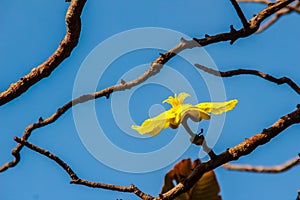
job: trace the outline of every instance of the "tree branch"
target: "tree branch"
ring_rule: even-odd
[[[225,41],[230,41],[230,44],[233,44],[237,39],[247,37],[252,34],[256,32],[259,28],[261,23],[268,17],[275,13],[279,10],[285,7],[289,4],[295,0],[280,0],[275,3],[271,4],[256,15],[247,23],[249,23],[249,27],[250,28],[246,29],[243,28],[239,30],[235,30],[232,25],[231,27],[231,31],[228,33],[219,34],[214,36],[207,37],[203,39],[200,39],[194,38],[195,42],[196,41],[202,46],[206,46],[206,45],[218,42]]]
[[[70,183],[73,184],[83,185],[88,187],[105,189],[109,190],[122,192],[133,193],[143,199],[147,199],[154,198],[149,195],[144,193],[138,188],[134,185],[127,186],[120,186],[109,184],[105,184],[97,182],[91,182],[86,180],[80,179],[77,175],[71,168],[71,167],[57,156],[46,150],[36,146],[31,143],[28,142],[22,138],[14,137],[14,140],[20,144],[21,144],[36,152],[41,154],[47,157],[55,162],[69,175],[71,179]]]
[[[260,71],[255,70],[241,69],[227,71],[223,72],[212,69],[199,64],[195,64],[196,67],[210,74],[221,77],[230,77],[240,75],[254,75],[262,78],[271,82],[273,82],[279,85],[286,84],[290,86],[296,93],[300,94],[300,89],[299,87],[294,81],[287,77],[276,78],[268,74],[266,74]]]
[[[267,29],[268,28],[283,16],[289,14],[293,12],[300,14],[300,11],[299,7],[300,5],[300,1],[295,1],[297,2],[293,5],[288,5],[284,8],[276,12],[275,16],[273,17],[262,26],[259,29],[256,33],[259,33]],[[265,0],[238,0],[238,2],[248,2],[259,3],[269,5],[273,4],[273,2]]]
[[[243,156],[250,154],[253,151],[259,146],[267,143],[273,138],[289,127],[295,124],[300,123],[300,106],[296,110],[282,117],[271,126],[268,128],[239,144],[233,147],[228,149],[224,152],[216,156],[215,158],[203,163],[197,165],[190,176],[171,190],[155,198],[155,200],[169,199],[173,199],[183,193],[187,191],[201,178],[204,173],[214,169],[222,165],[231,161],[236,160]]]
[[[80,16],[82,12],[84,6],[87,0],[72,0],[66,14],[66,21],[67,29],[66,34],[56,50],[46,61],[35,68],[32,69],[31,72],[21,78],[17,82],[13,83],[4,91],[0,95],[0,106],[5,104],[9,102],[18,97],[24,93],[32,86],[44,78],[48,77],[67,57],[69,57],[73,49],[77,46],[80,34],[81,26],[81,21]]]
[[[221,166],[229,170],[242,171],[250,172],[267,173],[279,173],[284,172],[300,164],[300,158],[298,155],[298,157],[291,160],[283,164],[278,166],[268,167],[260,166],[242,165],[231,164],[227,163]]]
[[[296,13],[300,14],[300,9],[298,7],[300,6],[300,2],[298,0],[294,5],[288,6],[282,9],[277,12],[276,12],[275,16],[274,16],[262,26],[260,28],[256,33],[259,33],[265,30],[275,23],[276,22],[283,16],[289,14],[293,12],[298,12]]]
[[[259,3],[268,5],[273,4],[273,2],[265,0],[237,0],[237,2],[241,2],[242,4],[242,2],[253,3]],[[298,0],[294,3],[296,4],[291,5],[287,5],[286,8],[290,9],[298,13],[299,14],[300,14],[300,10],[299,8],[300,4],[299,0]],[[285,9],[284,7],[282,10]]]
[[[248,23],[246,18],[242,10],[236,0],[230,0],[238,15],[245,29],[248,29],[249,27],[249,23]]]

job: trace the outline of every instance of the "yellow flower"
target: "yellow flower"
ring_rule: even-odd
[[[163,103],[168,103],[173,107],[168,110],[153,118],[148,119],[143,122],[141,126],[132,125],[132,128],[141,134],[149,134],[155,136],[160,133],[160,131],[166,128],[170,127],[174,129],[178,128],[185,116],[189,116],[193,121],[198,122],[203,119],[208,120],[211,118],[209,113],[217,115],[228,111],[233,109],[237,105],[238,100],[232,100],[225,102],[207,102],[196,104],[198,105],[186,104],[184,103],[184,99],[190,95],[186,93],[182,92],[177,96],[175,93],[174,97],[169,95],[168,99],[164,100]]]

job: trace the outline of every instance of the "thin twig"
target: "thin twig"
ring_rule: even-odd
[[[249,27],[250,28],[246,29],[243,28],[239,30],[235,30],[233,26],[231,26],[231,29],[229,33],[217,34],[219,35],[214,36],[210,36],[203,39],[195,39],[200,45],[204,46],[213,43],[224,41],[230,41],[230,44],[233,44],[237,39],[247,37],[252,34],[256,32],[259,28],[261,23],[267,18],[281,9],[285,7],[289,4],[296,0],[280,0],[275,3],[271,4],[256,15],[251,19],[249,21]]]
[[[199,134],[192,133],[194,132],[190,129],[190,128],[187,122],[188,120],[191,116],[190,116],[187,114],[183,119],[181,123],[190,136],[191,136],[190,141],[194,144],[198,146],[202,146],[203,150],[209,155],[212,160],[216,155],[213,150],[209,147],[208,146],[205,139],[204,135],[202,135],[203,131],[203,128]]]
[[[231,164],[227,163],[221,166],[229,170],[240,171],[252,172],[263,173],[279,173],[284,172],[300,164],[300,160],[299,155],[298,157],[291,160],[281,165],[277,166],[270,167],[260,166],[243,165]]]
[[[283,8],[277,12],[276,13],[274,17],[273,17],[269,20],[262,26],[259,29],[256,33],[259,33],[267,29],[268,28],[283,16],[289,14],[293,12],[300,14],[300,8],[299,10],[300,2],[300,1],[296,1],[296,3],[292,5],[288,5],[284,8]],[[273,2],[265,0],[236,0],[239,2],[262,3],[260,4],[272,5],[273,3]]]
[[[294,81],[287,77],[276,78],[270,75],[257,70],[241,69],[227,71],[223,72],[212,69],[199,64],[195,64],[196,67],[208,73],[216,76],[225,77],[229,77],[241,75],[254,75],[275,83],[279,85],[286,84],[290,86],[296,93],[300,94],[300,88]]]
[[[237,2],[246,2],[253,3],[251,2],[256,3],[258,3],[267,4],[267,5],[271,3],[271,1],[263,0],[237,0]]]
[[[152,199],[153,197],[149,195],[144,193],[138,188],[134,185],[127,186],[119,186],[110,184],[106,184],[97,182],[91,182],[86,180],[80,179],[77,175],[71,168],[71,167],[57,156],[50,152],[37,146],[33,145],[33,144],[28,142],[22,138],[14,137],[14,140],[19,143],[27,147],[32,150],[45,156],[57,163],[70,177],[71,179],[70,183],[73,184],[83,185],[94,188],[98,188],[122,192],[133,193],[143,199]]]
[[[67,11],[65,20],[67,27],[66,33],[55,52],[43,63],[36,67],[31,70],[31,72],[21,78],[17,82],[13,83],[4,91],[0,93],[0,106],[5,104],[9,102],[18,97],[24,93],[32,86],[44,78],[48,77],[67,57],[69,57],[73,49],[77,46],[80,34],[81,28],[81,21],[80,16],[82,12],[84,6],[87,0],[72,0]]]
[[[230,0],[238,15],[245,29],[248,29],[249,27],[249,23],[248,23],[246,18],[242,10],[236,0]]]
[[[298,8],[300,4],[300,2],[299,1],[294,4],[295,5],[288,6],[282,9],[277,12],[276,12],[275,16],[274,16],[268,21],[259,28],[259,30],[255,33],[259,33],[265,30],[275,23],[276,22],[283,16],[289,14],[293,12],[298,12],[296,13],[300,14],[300,9]]]
[[[213,149],[210,148],[207,144],[205,137],[202,135],[200,135],[200,138],[204,138],[203,139],[202,147],[205,152],[209,155],[210,159],[214,159],[216,156],[216,155],[213,150]]]
[[[228,149],[224,152],[218,155],[213,159],[209,160],[209,161],[198,164],[194,169],[191,175],[182,182],[175,187],[169,191],[155,198],[155,200],[169,199],[173,199],[183,193],[187,191],[201,178],[204,173],[214,169],[222,165],[231,161],[236,160],[243,156],[250,154],[252,152],[258,147],[267,143],[272,139],[289,127],[295,124],[300,123],[300,105],[296,110],[282,117],[273,124],[273,125],[259,133],[239,144],[233,147]]]
[[[249,3],[259,3],[267,5],[271,5],[275,2],[273,2],[265,0],[237,0],[237,2],[239,2],[244,3],[242,2]],[[298,8],[300,5],[300,4],[299,0],[298,0],[294,3],[296,4],[290,5],[288,5],[284,8],[280,10],[283,10],[287,8],[292,10],[298,13],[299,15],[300,13],[300,9]]]

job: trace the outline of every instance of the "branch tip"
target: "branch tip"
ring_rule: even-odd
[[[13,140],[17,142],[19,141],[17,140],[21,139],[16,136],[14,136]]]

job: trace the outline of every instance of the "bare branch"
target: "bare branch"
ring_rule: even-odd
[[[285,7],[289,4],[295,0],[280,0],[275,3],[271,4],[269,4],[267,8],[264,9],[252,18],[248,23],[250,24],[248,29],[243,28],[239,30],[235,30],[232,25],[231,27],[231,31],[228,33],[219,34],[214,36],[207,37],[203,39],[195,39],[200,45],[204,46],[213,43],[224,41],[229,41],[232,45],[237,39],[247,37],[252,34],[256,32],[259,28],[261,23],[267,18],[281,9]]]
[[[298,85],[292,80],[291,79],[286,77],[276,78],[268,74],[266,74],[260,71],[254,70],[242,69],[232,70],[224,72],[219,71],[203,66],[199,64],[195,64],[196,67],[208,73],[216,76],[225,77],[229,77],[241,75],[254,75],[275,83],[279,85],[286,84],[290,86],[296,93],[300,94],[300,89]]]
[[[279,16],[277,13],[276,15],[271,18],[271,19],[261,26],[261,28],[255,33],[260,33],[267,29],[268,28],[276,22],[277,22],[278,18],[279,20]]]
[[[267,173],[279,173],[284,172],[300,164],[300,160],[299,155],[298,157],[291,160],[281,165],[277,166],[269,167],[259,166],[243,165],[231,164],[227,163],[221,166],[229,170],[242,171],[250,172]]]
[[[267,5],[273,2],[265,0],[236,0],[239,2],[246,2],[253,3],[251,2],[256,3],[258,3],[267,4]]]
[[[295,200],[300,200],[300,188],[298,191],[297,199]]]
[[[35,68],[32,69],[31,72],[21,78],[16,82],[11,84],[8,89],[0,93],[0,106],[5,104],[20,96],[25,92],[32,86],[44,78],[48,77],[59,65],[61,63],[68,57],[69,57],[73,49],[77,46],[80,34],[81,26],[81,21],[80,16],[82,12],[84,6],[87,0],[72,0],[66,14],[66,21],[67,29],[66,34],[56,50],[46,61]]]
[[[195,39],[188,41],[182,38],[180,43],[164,54],[159,57],[153,62],[152,62],[149,70],[136,79],[129,82],[121,81],[121,83],[104,89],[100,91],[96,92],[92,94],[87,94],[79,97],[69,102],[58,109],[53,115],[49,117],[44,120],[39,120],[35,123],[28,126],[25,130],[22,137],[23,139],[27,140],[30,136],[33,130],[43,127],[49,124],[53,123],[67,111],[72,107],[78,104],[93,100],[97,98],[104,97],[109,98],[110,94],[117,91],[121,91],[126,90],[138,85],[160,72],[164,64],[166,63],[177,54],[185,49],[199,47],[199,44],[205,46],[213,43],[217,43],[223,41],[229,41],[233,42],[240,38],[246,37],[252,34],[258,29],[261,22],[266,18],[295,0],[280,0],[273,5],[268,7],[264,9],[249,21],[250,25],[249,30],[241,29],[237,31],[233,29],[228,33],[224,33],[218,34],[214,36],[210,36],[200,39]],[[12,154],[15,158],[14,160],[6,163],[0,168],[0,173],[12,167],[16,166],[20,159],[20,152],[24,146],[20,143],[12,150]]]
[[[172,199],[187,191],[201,178],[204,173],[214,169],[222,165],[231,161],[236,160],[243,156],[250,154],[253,151],[259,146],[267,143],[273,138],[292,125],[300,123],[300,107],[294,111],[282,117],[271,126],[268,128],[239,144],[233,147],[228,149],[224,152],[216,156],[215,158],[203,163],[197,165],[190,176],[171,190],[155,198],[155,200],[168,199]]]
[[[230,0],[238,15],[241,20],[242,23],[245,29],[249,28],[249,23],[248,23],[246,18],[242,10],[236,0]]]
[[[273,4],[273,2],[265,0],[237,0],[237,2],[241,2],[254,3],[259,3],[268,5]],[[300,8],[299,10],[300,2],[298,1],[296,1],[296,3],[292,5],[288,5],[285,7],[294,11],[298,13],[299,15],[300,13]],[[285,8],[281,9],[284,10]]]
[[[276,13],[274,17],[273,17],[262,26],[259,29],[256,33],[259,33],[265,30],[275,23],[278,20],[283,16],[289,14],[293,12],[300,14],[300,8],[299,10],[300,2],[300,1],[296,1],[296,3],[292,5],[288,5],[284,8],[283,8],[277,12]],[[238,0],[238,2],[248,2],[259,3],[269,5],[273,4],[273,2],[265,0]]]
[[[300,4],[300,3],[298,0],[294,5],[288,6],[287,7],[280,10],[274,15],[276,16],[274,16],[262,26],[261,27],[256,33],[260,33],[261,32],[268,28],[276,22],[283,16],[289,14],[293,12],[298,12],[296,13],[300,14],[300,9],[298,8]]]
[[[77,175],[71,168],[71,167],[57,156],[46,150],[36,146],[31,143],[28,142],[22,138],[14,137],[14,140],[19,143],[27,147],[32,150],[45,156],[57,163],[70,177],[71,179],[70,183],[73,184],[83,185],[88,187],[105,189],[109,190],[122,192],[133,193],[143,199],[149,199],[154,198],[144,193],[134,185],[131,185],[127,187],[125,186],[120,186],[109,184],[105,184],[97,182],[91,182],[86,180],[80,179]]]

